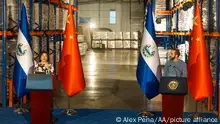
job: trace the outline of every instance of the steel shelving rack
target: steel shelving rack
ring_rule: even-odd
[[[220,92],[219,87],[219,69],[220,64],[219,57],[220,53],[219,49],[220,37],[220,1],[216,0],[216,30],[212,30],[211,26],[210,28],[211,23],[214,23],[211,21],[212,15],[212,6],[213,2],[212,0],[208,0],[208,28],[207,32],[203,32],[207,43],[207,50],[210,58],[210,63],[214,63],[216,64],[215,69],[215,77],[213,77],[214,92],[212,97],[209,98],[204,101],[208,104],[208,111],[213,111],[214,113],[218,113],[218,117],[220,118],[220,108],[219,110],[220,105],[220,101],[219,96]],[[173,0],[173,8],[170,10],[166,11],[154,11],[155,13],[156,14],[161,15],[165,15],[167,20],[167,25],[169,25],[166,32],[156,32],[158,38],[159,37],[163,37],[165,43],[162,45],[166,48],[167,48],[172,45],[176,45],[182,43],[187,40],[189,41],[191,38],[191,31],[187,31],[183,32],[178,30],[178,26],[179,14],[180,10],[183,8],[183,4],[187,2],[189,0],[184,0],[175,6],[175,2],[176,0]],[[211,52],[210,49],[210,43],[212,38],[216,38],[216,43],[215,50],[216,48],[215,55],[215,61],[212,60],[214,59],[210,57]],[[175,12],[176,16],[176,19],[175,32],[173,32],[168,28],[171,27],[171,19]],[[200,2],[201,7],[201,16],[203,12],[202,10],[203,0],[195,0],[199,2]],[[155,1],[151,0],[152,6],[154,10],[155,10]],[[146,3],[148,0],[143,1]],[[167,40],[170,39],[170,41]]]
[[[54,55],[53,60],[55,64],[54,63],[55,72],[56,70],[56,59],[57,55],[56,50],[56,42],[59,42],[59,56],[61,56],[61,43],[63,39],[63,31],[56,30],[56,8],[59,8],[68,9],[68,3],[65,3],[61,0],[29,0],[30,6],[29,12],[26,12],[30,14],[30,27],[29,25],[30,30],[30,34],[33,36],[38,36],[39,38],[39,51],[35,51],[34,50],[35,54],[39,54],[42,50],[42,45],[43,37],[47,36],[47,52]],[[7,0],[3,0],[2,3],[2,23],[2,30],[0,30],[0,36],[2,39],[2,60],[1,64],[2,72],[2,103],[3,109],[7,108],[7,93],[6,95],[7,89],[7,69],[8,65],[6,57],[7,56],[6,47],[7,37],[16,37],[18,33],[19,32],[12,32],[7,30],[6,28],[6,24],[7,4],[6,6]],[[42,29],[42,22],[41,20],[43,19],[42,15],[42,5],[47,3],[48,7],[51,3],[52,4],[54,8],[55,19],[51,21],[52,20],[48,19],[48,26],[46,31]],[[39,23],[37,28],[36,29],[32,29],[33,19],[33,14],[32,16],[33,10],[33,6],[34,2],[38,2],[39,4]],[[78,0],[74,0],[73,11],[74,14],[77,22],[78,22]],[[21,0],[17,0],[18,14],[18,20],[15,22],[19,22],[20,18],[21,2]],[[50,30],[49,23],[54,23],[55,25],[54,30]],[[49,49],[49,42],[53,42],[53,49]],[[48,18],[50,18],[50,14],[48,10]],[[76,22],[76,29],[78,30],[78,25]],[[52,36],[53,40],[50,40]],[[32,47],[34,47],[33,44]],[[14,66],[9,66],[12,67]]]

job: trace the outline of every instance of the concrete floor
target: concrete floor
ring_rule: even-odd
[[[137,65],[138,51],[132,50],[90,50],[82,59],[84,71],[85,76],[87,85],[86,84],[86,89],[74,97],[70,98],[71,104],[71,108],[84,108],[107,109],[123,109],[144,110],[144,96],[136,80],[136,69]],[[56,92],[55,107],[62,108],[68,108],[68,98],[64,90],[63,90],[60,85]],[[159,95],[153,99],[146,104],[148,110],[153,111],[161,111],[161,95]],[[189,94],[185,98],[184,112],[195,112],[195,102]],[[207,112],[207,109],[204,104],[198,104],[198,111],[203,112]]]

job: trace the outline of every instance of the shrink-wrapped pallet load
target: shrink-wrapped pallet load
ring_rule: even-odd
[[[115,32],[107,32],[107,39],[113,40],[114,38],[115,40]]]
[[[115,35],[115,39],[119,39],[117,40],[122,39],[122,32],[116,32]]]
[[[123,48],[123,44],[122,40],[116,40],[115,43],[115,48]]]
[[[115,40],[109,40],[108,43],[108,48],[113,49],[115,48]]]
[[[106,40],[108,35],[107,36],[107,32],[100,32],[100,38],[104,40]]]
[[[123,32],[123,39],[130,39],[130,32]]]
[[[130,44],[130,40],[124,40],[123,43],[123,48],[130,48],[131,47]]]

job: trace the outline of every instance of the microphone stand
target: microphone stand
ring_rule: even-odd
[[[172,66],[170,65],[168,65],[165,70],[164,73],[164,75],[166,75],[166,71]]]
[[[175,69],[176,73],[176,77],[177,75],[177,71],[176,71],[177,69],[180,73],[180,77],[181,76],[183,72],[175,66],[173,66],[176,70]]]

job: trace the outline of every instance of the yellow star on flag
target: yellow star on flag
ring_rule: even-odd
[[[196,42],[200,41],[200,38],[197,37],[196,41],[198,41]]]
[[[70,34],[69,39],[73,39],[73,36],[71,35]]]
[[[197,25],[196,20],[198,17],[197,16],[193,18],[193,24],[197,26],[198,24]]]
[[[70,14],[69,16],[68,14],[66,23],[70,24],[68,23],[70,23],[69,20]]]

